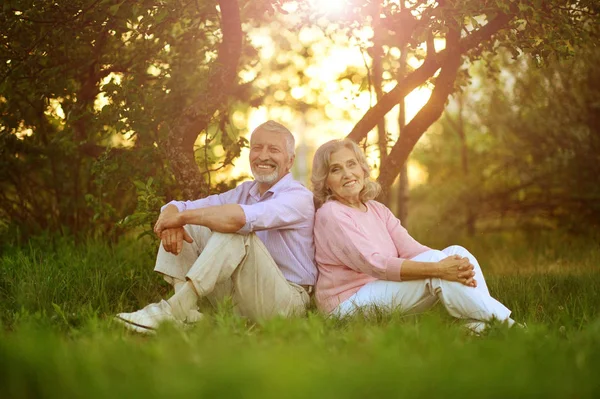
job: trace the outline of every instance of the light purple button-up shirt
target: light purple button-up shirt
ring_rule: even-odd
[[[313,237],[314,216],[315,212],[312,193],[288,173],[279,181],[261,196],[256,181],[244,182],[234,189],[221,194],[212,195],[205,198],[193,201],[172,201],[168,204],[174,205],[181,211],[225,204],[239,204],[245,213],[246,223],[237,233],[242,234],[255,233],[264,244],[287,280],[300,285],[315,285],[317,274],[314,258],[315,251]]]

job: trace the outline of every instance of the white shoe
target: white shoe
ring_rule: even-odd
[[[177,319],[173,314],[170,303],[162,299],[159,303],[153,303],[148,305],[142,309],[131,313],[120,313],[115,316],[115,320],[129,329],[135,332],[152,335],[156,333],[156,329],[163,323],[168,322],[172,323],[181,329],[186,329],[192,326],[192,324],[202,319],[205,316],[197,310],[193,309],[189,311],[188,315],[185,321]]]
[[[195,323],[202,319],[205,316],[196,309],[192,309],[190,310],[189,311],[187,317],[185,321],[187,323]]]
[[[473,321],[471,322],[467,322],[463,324],[463,326],[471,336],[472,335],[478,336],[482,334],[486,329],[489,325],[485,322],[481,321]]]
[[[122,319],[117,316],[116,316],[112,319],[129,330],[138,333],[146,335],[156,335],[156,330],[143,327],[132,324]]]
[[[144,333],[153,333],[162,323],[169,322],[179,325],[184,323],[180,320],[176,319],[172,312],[170,304],[166,300],[161,300],[160,302],[150,304],[138,311],[130,313],[120,313],[116,315],[115,320],[116,320],[131,330]]]

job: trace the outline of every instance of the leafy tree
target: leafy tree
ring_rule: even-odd
[[[227,111],[233,98],[244,98],[236,89],[239,60],[256,56],[241,27],[242,21],[259,21],[274,11],[270,2],[246,2],[240,7],[237,1],[157,1],[87,0],[40,2],[11,0],[3,3],[0,24],[0,136],[2,142],[0,218],[37,230],[69,228],[75,232],[90,230],[90,222],[106,222],[106,227],[132,210],[135,198],[126,182],[137,176],[153,176],[164,185],[161,191],[169,197],[176,188],[185,199],[209,193],[210,171],[232,162],[244,144],[229,122]],[[225,148],[225,156],[219,159],[211,153],[216,144]],[[203,148],[198,153],[195,144],[201,132]]]
[[[531,58],[537,65],[544,65],[551,61],[572,56],[574,46],[597,39],[597,33],[590,29],[598,20],[599,6],[593,1],[546,0],[530,1],[496,0],[480,1],[466,0],[444,1],[346,1],[344,10],[337,14],[321,14],[313,1],[298,1],[299,7],[292,15],[276,19],[271,25],[271,36],[276,39],[278,55],[269,66],[261,65],[258,74],[272,74],[285,73],[287,78],[261,88],[270,106],[288,106],[304,112],[308,110],[322,113],[324,118],[343,118],[357,121],[350,130],[349,137],[358,142],[375,141],[380,150],[379,181],[387,190],[391,186],[416,143],[427,130],[442,114],[449,96],[469,83],[468,66],[479,59],[485,62],[491,75],[498,72],[491,59],[499,50],[506,49],[515,57],[523,56]],[[339,87],[345,87],[349,98],[362,90],[373,92],[377,102],[360,118],[348,109],[341,109],[334,115],[327,115],[328,101],[322,98],[326,89],[314,86],[307,73],[310,66],[318,63],[323,54],[314,49],[340,45],[351,45],[363,46],[366,68],[362,69],[350,66],[338,76]],[[424,86],[431,88],[433,93],[426,105],[402,130],[400,138],[393,142],[382,123],[383,118],[407,95],[415,89]],[[297,29],[310,26],[322,29],[317,46],[304,43],[298,46]],[[292,88],[299,84],[309,93],[301,98],[293,95]],[[415,57],[422,62],[418,67],[406,67],[406,58]],[[365,27],[372,27],[374,34],[365,41]],[[436,51],[434,42],[444,40],[445,48]],[[381,87],[394,82],[394,87],[387,92],[382,92]],[[375,136],[368,134],[378,126],[379,133]],[[294,55],[303,57],[303,62],[296,63]],[[352,86],[340,84],[345,80],[352,81]],[[299,79],[292,79],[294,72]],[[286,56],[290,51],[294,56]]]
[[[550,0],[524,1],[513,1],[505,0],[483,1],[460,0],[459,1],[405,1],[406,7],[400,7],[396,1],[381,1],[381,23],[389,29],[390,47],[406,43],[410,52],[425,44],[427,51],[422,64],[399,79],[393,89],[381,96],[377,102],[356,124],[347,137],[360,142],[400,100],[417,87],[427,84],[432,87],[432,95],[428,102],[407,125],[380,167],[379,180],[386,189],[390,187],[420,137],[442,114],[448,97],[456,88],[467,83],[461,67],[467,62],[491,56],[501,48],[509,49],[515,56],[525,53],[541,65],[555,59],[571,56],[575,46],[598,37],[589,27],[597,25],[600,8],[595,1]],[[347,9],[345,24],[350,27],[362,24],[370,13],[370,2],[352,3],[356,6]],[[434,38],[445,38],[446,45],[443,50],[435,51]]]
[[[583,232],[600,226],[600,189],[597,182],[600,171],[600,79],[600,51],[591,43],[576,52],[576,56],[568,60],[554,61],[542,69],[524,60],[513,61],[504,56],[497,59],[499,68],[505,72],[500,76],[490,77],[481,69],[473,73],[481,79],[477,86],[470,87],[467,92],[474,100],[441,118],[440,128],[430,136],[429,143],[418,150],[414,156],[428,168],[430,187],[422,187],[420,196],[433,198],[443,207],[440,218],[456,226],[468,226],[473,234],[477,225],[478,229],[524,227],[562,229]],[[465,162],[468,170],[474,170],[478,173],[465,173]]]
[[[307,0],[294,2],[273,0],[251,1],[144,0],[136,3],[119,0],[88,0],[41,2],[11,0],[3,2],[0,26],[0,136],[2,140],[0,218],[39,229],[60,229],[65,226],[78,233],[101,223],[107,230],[114,220],[132,211],[135,198],[127,181],[144,176],[142,187],[148,188],[147,176],[152,176],[160,188],[158,196],[191,198],[208,194],[211,189],[210,171],[231,163],[245,143],[229,119],[235,107],[259,106],[272,88],[256,90],[262,69],[256,80],[240,78],[239,70],[258,69],[257,54],[247,32],[258,27],[272,27],[290,5],[295,5],[296,24],[272,34],[289,38],[288,56],[296,51],[294,32],[301,26],[315,26],[315,2]],[[337,20],[318,18],[316,24],[331,36],[340,33],[349,36],[377,20],[380,69],[382,79],[377,79],[377,86],[396,81],[395,89],[380,94],[377,102],[351,130],[349,137],[360,142],[398,102],[415,88],[426,84],[434,89],[425,107],[408,123],[380,165],[380,182],[389,189],[417,140],[442,113],[449,94],[466,83],[464,63],[487,56],[502,47],[530,55],[539,63],[570,55],[577,44],[595,37],[589,27],[597,22],[598,8],[594,1],[547,0],[525,1],[500,0],[404,1],[348,1],[346,9]],[[423,58],[421,66],[399,73],[403,63],[398,59],[408,54]],[[295,101],[299,110],[320,109],[324,102]],[[371,80],[371,75],[353,78],[362,71],[347,71],[354,84]],[[443,50],[435,51],[434,40],[443,38],[446,44]],[[294,58],[320,57],[303,49]],[[301,84],[308,84],[300,65],[297,69]]]

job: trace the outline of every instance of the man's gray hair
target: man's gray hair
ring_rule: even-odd
[[[285,135],[286,145],[286,149],[289,156],[295,156],[295,139],[292,133],[283,125],[279,123],[272,120],[270,120],[264,123],[263,123],[257,127],[252,131],[251,136],[257,131],[262,130],[279,133]]]

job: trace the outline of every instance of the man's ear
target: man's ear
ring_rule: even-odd
[[[295,159],[295,154],[290,157],[288,168],[288,171],[291,170],[292,167],[294,163]]]

